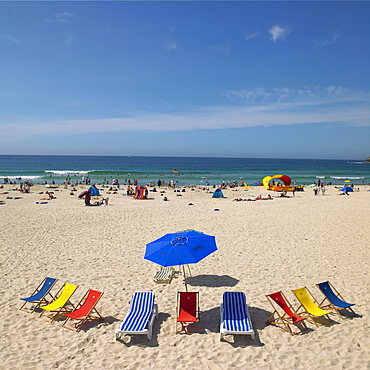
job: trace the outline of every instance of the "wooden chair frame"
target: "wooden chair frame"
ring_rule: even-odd
[[[325,317],[329,320],[331,320],[329,316],[328,316],[331,312],[323,310],[319,305],[318,301],[316,299],[312,294],[309,289],[305,286],[301,288],[300,289],[305,289],[307,293],[309,298],[316,307],[327,313],[322,313],[322,315],[317,316],[309,312],[298,297],[296,293],[298,289],[292,291],[294,295],[297,299],[300,305],[297,309],[296,311],[297,315],[304,317],[305,317],[315,324],[316,328],[318,325],[315,319],[315,318],[320,317]],[[300,311],[298,311],[302,308],[304,310]]]
[[[21,307],[19,309],[29,313],[32,313],[43,304],[49,304],[54,298],[54,297],[50,292],[58,280],[59,279],[55,279],[54,283],[51,285],[46,293],[41,299],[34,301],[25,301]],[[39,292],[46,282],[48,278],[49,277],[45,277],[43,280],[33,292],[29,298],[30,298]],[[31,309],[24,308],[24,306],[28,303],[36,303],[36,305]],[[50,300],[46,298],[50,295]]]
[[[296,323],[293,322],[292,318],[279,304],[274,301],[270,295],[266,295],[267,299],[273,308],[273,311],[266,322],[267,325],[273,325],[281,327],[292,335],[296,335],[300,334],[307,329],[306,323],[303,321],[307,318],[301,318],[302,320]],[[279,291],[283,299],[290,310],[294,315],[299,316],[296,311],[286,297],[283,292]],[[298,332],[294,332],[291,328],[292,324],[301,330]],[[299,328],[298,324],[302,326],[304,328]],[[284,312],[282,315],[279,311],[280,310]],[[274,319],[275,314],[279,317]],[[278,305],[279,309],[276,309]]]
[[[319,303],[319,307],[323,309],[328,308],[332,309],[343,319],[350,317],[350,316],[343,316],[340,312],[339,310],[343,309],[347,309],[351,311],[353,315],[350,315],[353,316],[357,316],[357,315],[353,310],[351,307],[341,308],[339,308],[333,304],[322,290],[319,285],[320,284],[316,284],[317,287],[320,291],[325,297],[321,303]],[[327,281],[327,282],[335,295],[336,294],[338,298],[342,300],[343,302],[347,303],[341,295],[329,281]]]
[[[189,324],[191,324],[200,320],[200,315],[199,296],[199,292],[178,292],[177,295],[176,316],[175,330],[176,334],[180,333],[185,334],[190,334],[187,328],[188,328]],[[180,298],[181,294],[188,294],[190,293],[194,293],[196,298],[196,303],[195,301],[196,308],[195,321],[179,321],[180,308]],[[181,325],[181,329],[179,331],[179,324]]]
[[[54,315],[50,318],[51,322],[54,322],[59,314],[66,313],[70,312],[75,310],[75,306],[73,304],[70,300],[70,299],[75,292],[78,288],[79,287],[71,284],[75,288],[66,301],[62,306],[54,310],[46,310],[42,307],[47,307],[45,306],[40,306],[41,309],[43,309],[39,317],[44,316],[42,315],[46,312],[54,313]],[[54,301],[53,301],[49,304],[51,304],[57,301],[61,296],[66,288],[68,283],[65,283],[59,290],[56,294],[55,297]]]
[[[93,305],[86,314],[86,315],[81,316],[81,318],[75,318],[69,317],[67,315],[63,315],[68,317],[67,318],[68,319],[63,322],[62,326],[70,330],[77,331],[77,332],[81,330],[81,327],[83,323],[89,320],[99,320],[104,321],[104,319],[100,314],[96,308],[96,306],[99,301],[103,295],[105,293],[101,292],[96,293],[100,293],[99,297],[95,300]],[[74,312],[69,313],[72,314],[79,310],[82,306],[83,307],[91,290],[88,290],[78,303]],[[69,320],[78,320],[79,322],[75,324],[74,325],[73,327],[69,326],[66,326],[67,322],[71,321]],[[93,312],[97,313],[95,314],[97,315],[90,314]]]

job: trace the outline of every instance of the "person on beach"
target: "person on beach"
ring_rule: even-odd
[[[108,206],[108,203],[109,199],[110,198],[106,197],[104,199],[100,201],[96,201],[94,204],[94,206],[99,206],[101,205]]]
[[[84,198],[85,206],[91,206],[90,200],[91,202],[91,196],[90,192],[88,192],[83,196]]]
[[[316,185],[313,189],[315,197],[318,193],[319,188],[317,186]]]

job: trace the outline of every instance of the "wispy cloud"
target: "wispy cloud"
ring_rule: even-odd
[[[46,19],[46,22],[51,23],[64,23],[69,22],[71,16],[72,18],[73,14],[68,12],[62,12],[60,13],[54,13],[51,18]]]
[[[259,36],[259,33],[257,32],[253,33],[252,33],[244,37],[246,38],[243,38],[247,41],[250,40]]]
[[[334,33],[334,34],[327,36],[326,37],[319,40],[315,40],[314,43],[317,46],[323,47],[329,45],[331,45],[335,43],[337,39],[338,39],[342,36],[338,33]]]
[[[248,105],[263,105],[275,103],[282,103],[317,102],[319,101],[324,102],[335,99],[337,100],[344,99],[362,99],[367,95],[361,91],[353,90],[340,86],[329,86],[325,87],[319,86],[313,87],[305,87],[297,89],[285,88],[279,88],[269,89],[259,88],[252,90],[227,91],[223,93],[229,100]]]
[[[229,52],[230,50],[230,45],[228,44],[221,44],[219,45],[210,47],[211,50],[218,52]]]
[[[8,121],[0,125],[1,132],[0,143],[24,138],[82,134],[87,131],[91,133],[124,132],[130,131],[134,132],[172,132],[242,128],[261,126],[292,125],[318,123],[353,127],[370,126],[370,92],[354,91],[346,88],[330,86],[325,88],[303,89],[277,89],[269,91],[265,89],[250,91],[231,91],[225,92],[232,98],[243,99],[250,104],[195,108],[187,113],[172,113],[142,112],[123,118],[75,120],[51,119],[33,119]]]
[[[74,39],[73,35],[71,31],[69,31],[69,32],[66,39],[65,39],[64,43],[67,47],[68,46],[72,43]]]
[[[278,40],[282,40],[284,41],[289,35],[292,32],[290,28],[288,27],[282,27],[278,25],[273,25],[269,30],[270,36],[271,34],[270,40],[272,40],[276,43]]]
[[[20,38],[13,36],[15,35],[6,34],[2,34],[1,37],[2,38],[12,43],[21,44],[21,40]]]
[[[176,50],[178,45],[177,46],[177,42],[175,41],[170,41],[172,42],[168,42],[165,47],[165,50],[170,51]]]

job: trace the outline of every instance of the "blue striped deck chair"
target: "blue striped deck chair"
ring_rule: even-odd
[[[316,284],[316,285],[325,297],[323,301],[319,304],[320,308],[330,308],[334,309],[339,316],[343,319],[350,317],[348,316],[344,316],[338,311],[341,310],[348,309],[354,314],[349,316],[356,316],[356,313],[352,310],[351,306],[355,305],[350,303],[345,302],[343,298],[330,282],[327,281],[322,283]]]
[[[119,329],[116,329],[116,340],[119,340],[121,335],[132,335],[143,334],[147,335],[149,341],[152,337],[152,329],[154,320],[158,315],[158,306],[154,302],[155,297],[153,292],[135,292],[132,297],[129,311],[121,324]]]
[[[220,340],[222,341],[224,335],[228,334],[239,335],[250,335],[253,340],[255,340],[255,333],[253,329],[248,310],[248,307],[246,303],[246,295],[242,292],[225,292],[223,295],[223,302],[220,309],[221,322],[220,329]]]
[[[20,309],[21,310],[31,313],[33,312],[43,304],[48,304],[49,302],[47,298],[49,295],[51,301],[55,298],[51,295],[50,291],[57,281],[58,280],[54,278],[46,277],[39,285],[35,290],[30,297],[20,299],[26,302],[24,302]],[[29,309],[23,307],[28,303],[32,303],[35,305]]]

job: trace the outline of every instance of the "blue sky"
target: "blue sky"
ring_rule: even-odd
[[[83,2],[0,2],[0,154],[58,154],[198,156],[354,159],[370,156],[370,39],[370,2],[292,2],[213,1]]]

